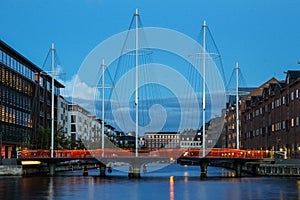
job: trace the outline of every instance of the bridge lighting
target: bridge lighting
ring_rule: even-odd
[[[21,161],[21,164],[24,165],[40,165],[41,163],[41,161]]]

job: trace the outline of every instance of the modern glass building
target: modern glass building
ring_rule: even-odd
[[[5,158],[16,157],[16,150],[24,148],[30,148],[32,149],[37,148],[38,135],[37,137],[37,128],[40,127],[50,130],[51,124],[51,79],[52,77],[1,40],[0,41],[0,148],[2,156]],[[60,88],[65,87],[55,80],[55,116],[57,116],[57,98],[60,92]],[[55,122],[55,127],[58,125]]]

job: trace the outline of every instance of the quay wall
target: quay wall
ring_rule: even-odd
[[[0,165],[0,176],[21,176],[23,174],[23,170],[21,165]]]
[[[25,176],[32,175],[36,175],[43,174],[43,175],[51,173],[48,166],[25,166],[27,167],[23,167],[22,171],[22,175]],[[83,170],[84,167],[86,167],[89,169],[94,169],[98,167],[94,164],[85,164],[83,165],[71,165],[55,166],[55,173],[57,172],[72,171],[79,170]]]
[[[300,176],[300,160],[298,159],[276,159],[274,163],[270,164],[259,164],[261,165],[257,166],[256,171],[257,175],[266,176]]]

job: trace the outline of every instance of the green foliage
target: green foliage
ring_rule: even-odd
[[[49,149],[51,144],[50,137],[51,132],[50,129],[46,129],[40,126],[38,126],[36,134],[36,144],[32,145],[36,147],[36,149]]]

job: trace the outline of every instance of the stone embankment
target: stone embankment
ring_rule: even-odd
[[[0,165],[0,176],[21,176],[23,172],[22,166],[17,164],[17,160],[15,159],[2,159],[2,165]]]
[[[256,171],[257,175],[266,176],[300,176],[300,160],[298,159],[274,159],[276,160],[272,163],[268,164],[260,164],[256,169]]]

